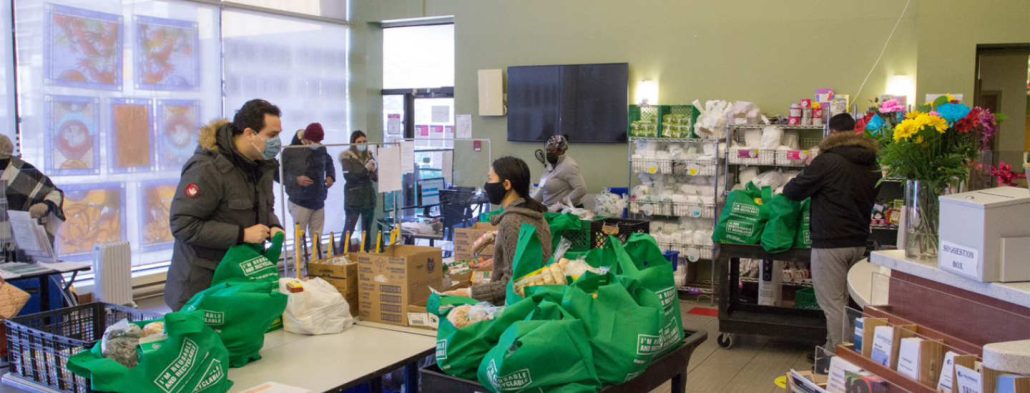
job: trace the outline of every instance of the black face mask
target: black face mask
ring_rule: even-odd
[[[547,155],[546,153],[546,158],[547,162],[551,164],[552,166],[557,164],[559,159],[559,155],[555,154],[548,153]]]
[[[497,205],[501,204],[507,192],[503,186],[503,182],[499,182],[495,183],[488,182],[484,184],[484,189],[487,195],[488,199],[491,204]]]

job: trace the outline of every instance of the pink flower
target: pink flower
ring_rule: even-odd
[[[896,99],[889,99],[881,104],[880,113],[890,113],[905,112],[905,107]]]

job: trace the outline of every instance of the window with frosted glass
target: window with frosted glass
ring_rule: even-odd
[[[454,24],[443,25],[390,28],[383,30],[383,48],[384,76],[383,85],[384,89],[401,88],[423,88],[454,86]]]
[[[42,169],[65,193],[65,220],[55,244],[62,260],[88,259],[94,245],[127,240],[132,246],[135,266],[169,261],[173,239],[168,226],[168,212],[182,165],[194,152],[201,123],[222,116],[219,33],[219,10],[215,7],[190,2],[168,1],[63,0],[15,3],[19,110],[22,117],[21,132],[23,159]]]
[[[223,13],[222,24],[225,76],[225,113],[230,116],[249,99],[264,98],[282,109],[283,132],[280,138],[284,145],[289,145],[297,131],[314,122],[321,123],[326,134],[323,143],[328,145],[346,143],[351,131],[348,117],[347,76],[347,28],[341,25],[244,11],[227,10]],[[342,171],[338,158],[344,149],[330,146],[327,151],[333,164],[334,178],[339,181],[328,189],[325,204],[325,232],[334,231],[338,234],[343,227],[343,186]],[[292,216],[286,213],[288,204],[278,184],[276,190],[276,211],[287,228],[293,228]]]

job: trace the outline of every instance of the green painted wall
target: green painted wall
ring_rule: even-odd
[[[1030,42],[1030,0],[971,1],[953,0],[913,0],[877,67],[870,71],[905,3],[897,0],[797,1],[777,2],[758,0],[714,1],[676,0],[352,0],[352,116],[354,127],[381,132],[381,101],[377,93],[381,78],[381,34],[371,22],[415,17],[453,15],[455,19],[456,69],[456,113],[473,113],[473,136],[492,139],[494,157],[510,153],[533,163],[532,152],[540,145],[506,142],[506,118],[477,116],[477,70],[520,65],[616,62],[630,62],[631,101],[638,81],[645,79],[658,80],[660,103],[687,103],[698,98],[754,101],[770,114],[784,113],[791,102],[813,95],[815,88],[828,87],[852,95],[853,101],[864,107],[870,98],[885,92],[887,79],[893,75],[911,75],[918,81],[920,93],[938,91],[972,92],[975,42]],[[626,145],[573,145],[569,152],[580,162],[591,191],[627,184]],[[464,178],[481,180],[486,168],[477,162],[456,167],[471,174]],[[952,26],[952,40],[961,43],[953,49],[939,34]],[[854,97],[867,73],[868,81],[860,97]]]

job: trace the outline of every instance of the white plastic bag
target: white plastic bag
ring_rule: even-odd
[[[287,308],[283,314],[283,324],[286,331],[298,334],[315,335],[340,333],[354,324],[349,305],[342,295],[332,285],[320,278],[313,278],[303,282],[303,292],[289,293],[285,285],[293,279],[280,279],[280,291],[288,296]]]

